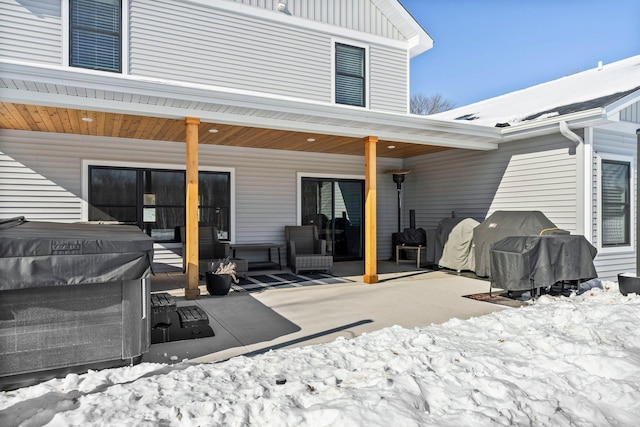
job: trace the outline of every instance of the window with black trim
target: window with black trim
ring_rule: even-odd
[[[339,43],[335,43],[335,103],[341,104],[365,107],[366,86],[365,71],[365,49]]]
[[[89,166],[89,205],[88,220],[137,225],[156,241],[163,242],[179,241],[178,227],[185,225],[186,211],[185,207],[186,191],[186,178],[184,170],[173,170],[95,166]],[[230,172],[216,172],[200,171],[199,176],[199,225],[216,227],[220,240],[230,240]]]
[[[70,0],[69,11],[69,66],[114,72],[121,72],[122,42],[122,7],[121,0]]]
[[[607,160],[603,159],[601,165],[602,172],[601,181],[602,219],[602,247],[610,247],[630,245],[630,236],[631,232],[630,225],[630,174],[631,168],[629,162]]]

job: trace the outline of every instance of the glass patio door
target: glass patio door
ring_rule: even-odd
[[[317,226],[321,238],[327,240],[327,251],[334,256],[334,260],[360,260],[363,256],[364,181],[326,178],[302,178],[302,225],[313,224]]]

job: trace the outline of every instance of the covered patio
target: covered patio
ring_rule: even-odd
[[[363,283],[378,283],[377,264],[379,239],[388,240],[388,235],[380,235],[377,175],[382,174],[380,159],[385,159],[396,167],[402,167],[403,159],[449,149],[496,150],[501,137],[499,129],[489,129],[464,123],[460,125],[409,115],[324,104],[252,92],[165,81],[123,79],[118,76],[86,74],[78,77],[77,71],[55,70],[20,64],[7,64],[0,77],[3,84],[0,108],[0,129],[10,131],[12,137],[22,138],[21,130],[29,132],[28,136],[46,132],[57,139],[64,135],[113,139],[122,142],[151,141],[170,144],[175,142],[184,144],[184,168],[186,172],[186,247],[187,284],[183,291],[188,299],[196,299],[200,294],[198,286],[198,172],[202,164],[200,152],[203,147],[236,147],[249,150],[279,150],[284,158],[292,154],[325,153],[362,158],[362,175],[365,181],[363,247],[364,260]],[[231,243],[244,243],[243,239],[230,232]],[[87,200],[82,200],[83,217],[78,220],[86,220]],[[130,160],[141,162],[147,160],[138,154]],[[24,214],[16,203],[16,215]],[[117,153],[118,158],[127,158],[125,153]],[[392,224],[381,224],[388,229]],[[207,150],[209,156],[216,151]]]

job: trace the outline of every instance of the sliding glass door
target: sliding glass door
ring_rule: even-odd
[[[325,178],[302,178],[302,225],[313,224],[317,226],[321,238],[327,240],[327,249],[334,257],[335,261],[348,260],[360,260],[363,256],[363,209],[364,181],[356,180]]]

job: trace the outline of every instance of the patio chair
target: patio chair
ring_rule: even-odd
[[[300,270],[310,271],[323,271],[332,272],[333,262],[333,256],[326,254],[326,240],[318,239],[318,228],[314,225],[305,225],[301,226],[285,226],[285,236],[287,248],[287,263],[296,275]]]
[[[210,262],[228,257],[230,256],[230,248],[228,243],[223,243],[218,240],[218,236],[217,229],[213,227],[199,227],[198,235],[199,237],[199,260],[201,264],[205,262]],[[186,272],[186,262],[185,258],[186,250],[186,231],[184,226],[180,226],[180,235],[182,244],[183,264],[183,272]]]

